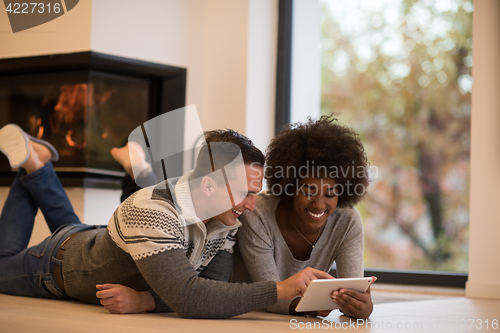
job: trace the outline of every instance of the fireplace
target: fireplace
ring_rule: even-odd
[[[7,59],[0,59],[0,128],[8,123],[16,123],[31,135],[48,141],[56,147],[61,159],[53,164],[64,186],[71,186],[117,188],[124,173],[120,166],[113,160],[109,152],[112,147],[125,145],[130,132],[148,120],[166,112],[185,106],[186,82],[186,69],[91,52]],[[9,187],[16,172],[10,168],[6,158],[2,155],[0,159],[0,185]]]

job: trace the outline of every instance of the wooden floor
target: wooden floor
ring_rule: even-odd
[[[96,332],[118,332],[122,333],[135,332],[201,332],[205,333],[236,332],[285,332],[315,329],[320,331],[333,330],[364,332],[455,332],[487,331],[500,332],[500,300],[468,299],[458,293],[446,294],[390,290],[373,290],[375,309],[368,322],[357,322],[340,315],[338,311],[334,311],[325,319],[299,317],[271,314],[263,312],[255,312],[224,320],[198,320],[180,319],[174,314],[155,314],[111,315],[103,307],[84,304],[76,301],[60,301],[12,296],[0,294],[0,332],[18,333],[31,332],[41,333]]]

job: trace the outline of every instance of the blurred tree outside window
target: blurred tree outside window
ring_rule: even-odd
[[[357,206],[363,218],[365,230],[365,266],[375,268],[408,269],[468,272],[469,179],[470,157],[470,124],[472,77],[472,19],[473,3],[469,0],[321,0],[322,93],[321,98],[322,114],[338,113],[339,120],[356,131],[365,145],[371,168],[372,181],[365,201]]]

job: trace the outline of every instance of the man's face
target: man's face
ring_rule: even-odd
[[[254,165],[245,164],[245,168],[234,168],[234,174],[228,173],[229,183],[230,185],[221,186],[217,188],[217,191],[224,192],[229,192],[233,208],[222,213],[214,217],[226,225],[231,226],[235,224],[238,217],[247,209],[253,211],[255,208],[256,196],[262,189],[264,171],[262,167]]]

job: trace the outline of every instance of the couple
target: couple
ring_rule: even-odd
[[[358,212],[349,206],[361,199],[362,195],[338,192],[340,187],[359,183],[368,184],[367,175],[361,178],[331,174],[329,168],[367,166],[362,144],[352,131],[332,123],[331,119],[325,117],[318,121],[299,125],[279,134],[268,150],[266,174],[272,191],[289,184],[282,193],[256,195],[261,189],[264,170],[264,156],[248,139],[232,131],[213,131],[206,134],[206,144],[199,155],[207,154],[212,143],[231,143],[239,147],[243,160],[243,177],[247,190],[246,194],[235,193],[232,208],[213,216],[208,213],[218,201],[214,199],[228,192],[227,177],[217,176],[217,171],[234,158],[221,152],[218,168],[198,168],[179,179],[170,187],[162,183],[136,192],[120,205],[106,228],[81,225],[49,161],[57,159],[57,152],[46,142],[30,137],[15,125],[8,125],[0,130],[0,148],[8,157],[12,167],[21,167],[11,188],[0,219],[0,292],[18,295],[52,298],[75,298],[93,304],[101,303],[111,310],[116,304],[129,302],[135,310],[158,311],[174,311],[184,318],[226,318],[262,308],[294,309],[294,297],[301,295],[311,280],[332,277],[326,273],[335,260],[340,277],[362,276],[362,227]],[[370,294],[346,290],[331,296],[347,315],[366,319],[372,311]],[[241,212],[255,209],[255,213],[245,213],[243,234],[239,248],[253,283],[228,283],[231,273],[233,246]],[[42,212],[53,234],[39,245],[26,249],[38,207]],[[277,174],[277,169],[282,165],[299,167],[305,161],[315,162],[316,172],[310,170],[303,176]],[[101,290],[96,295],[96,284]],[[97,285],[107,282],[114,285]]]

